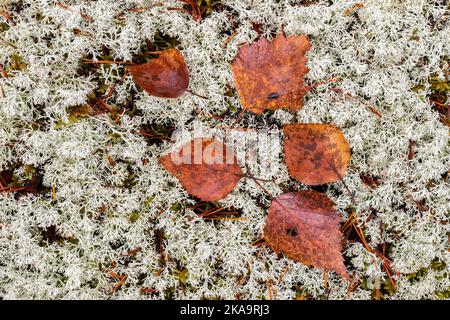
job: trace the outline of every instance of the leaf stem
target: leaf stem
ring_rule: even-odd
[[[191,94],[195,96],[200,97],[200,98],[208,100],[209,98],[205,96],[203,96],[194,92],[190,89],[187,89],[186,91]]]

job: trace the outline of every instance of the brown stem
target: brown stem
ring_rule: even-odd
[[[335,82],[341,78],[339,77],[333,77],[335,78],[326,79],[322,81],[316,83],[308,86],[306,86],[306,90],[308,91],[313,89],[319,86],[330,83]]]
[[[205,96],[203,96],[194,92],[190,89],[187,89],[186,91],[191,94],[195,96],[199,97],[203,99],[207,99],[208,100],[209,98]]]
[[[100,60],[84,59],[83,62],[89,64],[115,64],[130,65],[134,65],[134,63],[130,61],[114,61],[104,60]]]
[[[267,194],[271,199],[276,200],[274,196],[263,186],[257,181],[257,179],[251,177],[251,178],[259,188]]]
[[[237,31],[235,32],[231,35],[222,43],[222,47],[225,47],[238,33]]]
[[[231,128],[235,125],[241,120],[245,113],[246,109],[247,108],[243,108],[242,110],[235,119],[230,126]]]
[[[0,39],[1,42],[5,44],[10,46],[15,49],[18,49],[18,47],[11,43],[2,39]]]
[[[371,112],[375,114],[378,118],[381,118],[382,116],[380,112],[373,106],[368,103],[362,99],[358,97],[352,95],[352,94],[345,92],[341,89],[335,88],[330,88],[331,91],[344,95],[344,96],[355,100],[368,107]]]
[[[252,174],[248,173],[246,174],[238,175],[243,178],[248,178],[253,180],[257,180],[263,182],[275,182],[276,178],[268,179],[263,179],[255,177]]]
[[[79,14],[84,20],[91,22],[95,22],[95,20],[90,16],[81,12],[77,11],[66,5],[60,2],[59,1],[56,5],[61,8],[68,11]]]

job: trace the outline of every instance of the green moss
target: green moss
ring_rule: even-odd
[[[435,294],[439,299],[446,300],[450,299],[450,289],[447,290],[434,292],[436,293]]]
[[[439,78],[437,74],[433,74],[427,81],[430,87],[430,92],[425,97],[433,104],[433,109],[437,111],[440,115],[441,121],[450,127],[450,120],[448,117],[448,108],[447,101],[450,97],[450,77],[448,76],[445,78]],[[414,92],[419,93],[426,89],[425,83],[420,83],[411,88]]]
[[[293,289],[295,292],[295,300],[312,300],[313,298],[309,292],[302,286],[298,284]]]
[[[9,68],[10,70],[21,71],[25,71],[28,66],[28,65],[21,56],[17,54],[14,54],[10,56],[10,61]]]
[[[420,40],[420,36],[417,35],[417,34],[419,30],[418,28],[414,28],[411,35],[409,39],[411,41],[418,41]]]
[[[10,28],[8,24],[4,22],[1,22],[0,25],[0,33],[9,30],[9,28]]]
[[[424,268],[422,268],[415,272],[410,274],[406,275],[406,279],[408,279],[409,280],[411,284],[417,283],[418,282],[427,275],[430,271],[431,270],[438,271],[442,271],[447,269],[447,265],[443,262],[437,259],[433,259],[435,260],[432,260],[429,266]]]
[[[67,241],[68,242],[74,245],[78,245],[79,243],[79,239],[78,239],[74,237],[70,237],[66,238]]]
[[[133,212],[132,213],[129,218],[129,221],[132,223],[134,223],[138,221],[140,217],[140,213],[135,211]]]
[[[150,47],[147,44],[147,48],[150,50],[159,51],[167,50],[168,49],[177,47],[180,43],[178,39],[175,37],[171,37],[165,34],[160,31],[158,31],[155,35]]]
[[[371,292],[371,299],[378,300],[384,300],[388,299],[386,298],[395,294],[396,290],[392,285],[389,279],[379,280],[378,284],[376,286],[373,282],[373,280],[367,278],[362,280],[361,285],[360,284],[361,289],[366,290]]]
[[[128,175],[124,181],[123,186],[124,188],[129,189],[133,189],[136,185],[137,184],[136,180],[136,176],[132,169],[129,166],[128,169]]]
[[[45,19],[47,17],[41,12],[37,12],[34,16],[37,21],[41,21]]]
[[[174,212],[180,211],[184,208],[186,207],[182,204],[183,203],[178,202],[174,204],[173,204],[170,209],[172,211],[176,211]]]
[[[84,105],[83,105],[72,107],[67,108],[66,112],[68,113],[68,123],[61,119],[54,125],[54,129],[60,129],[68,126],[79,121],[84,118],[87,118],[90,112],[90,106],[86,104]]]
[[[171,141],[171,136],[175,129],[174,125],[168,124],[162,124],[151,123],[147,124],[141,125],[140,132],[144,137],[146,141],[149,146],[159,144],[163,141]]]
[[[154,196],[150,196],[146,198],[143,202],[144,207],[149,207],[154,200],[155,198]]]
[[[209,15],[220,2],[220,0],[198,0],[198,3],[201,9],[205,11],[205,15]],[[205,9],[206,7],[206,11]]]
[[[163,291],[165,299],[170,300],[174,299],[175,289],[174,287],[167,287],[169,288],[165,288]]]
[[[57,130],[62,128],[70,124],[71,123],[64,122],[63,120],[59,120],[54,126],[54,130],[55,129]]]
[[[37,169],[34,166],[30,165],[25,165],[23,166],[24,170],[24,175],[25,179],[30,180],[31,180],[36,173],[37,173]]]
[[[189,274],[188,269],[184,268],[178,268],[174,270],[173,274],[180,284],[181,285],[185,286],[189,277]]]
[[[120,134],[114,132],[110,132],[106,135],[110,138],[110,141],[114,144],[115,144],[119,142],[121,138]]]
[[[180,42],[177,38],[169,36],[159,31],[154,35],[153,41],[148,40],[141,46],[138,54],[133,57],[133,62],[137,64],[145,63],[152,59],[153,59],[159,56],[154,52],[169,50],[167,49],[175,48],[179,46]]]

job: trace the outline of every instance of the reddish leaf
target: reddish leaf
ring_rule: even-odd
[[[304,77],[308,70],[306,63],[307,59],[305,55],[306,51],[310,49],[311,45],[305,35],[285,37],[282,33],[271,42],[263,38],[252,44],[246,44],[241,47],[237,56],[232,65],[232,70],[236,86],[243,106],[250,111],[259,114],[268,109],[273,110],[286,107],[293,111],[299,110],[303,105],[303,99],[309,88],[304,85]]]
[[[283,194],[272,201],[264,230],[264,237],[266,241],[275,252],[281,252],[290,258],[307,265],[335,271],[345,279],[349,279],[342,254],[342,235],[339,228],[341,218],[334,207],[334,203],[325,195],[311,190],[305,190],[299,192]]]
[[[170,49],[160,53],[158,58],[153,59],[146,63],[128,67],[128,69],[132,75],[134,80],[139,86],[150,94],[154,96],[166,98],[176,98],[182,95],[187,90],[189,83],[189,72],[184,59],[180,51],[176,49]]]
[[[291,176],[305,184],[312,185],[323,184],[336,181],[341,180],[345,173],[350,159],[350,148],[348,143],[339,128],[329,124],[294,124],[284,126],[284,131],[286,138],[284,145],[284,149],[285,161]]]
[[[160,158],[161,164],[173,175],[177,177],[187,192],[205,201],[213,201],[221,199],[227,196],[234,188],[242,176],[242,172],[237,162],[235,155],[227,146],[216,140],[199,138],[193,140],[174,153],[166,155]]]

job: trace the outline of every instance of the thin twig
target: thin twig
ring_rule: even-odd
[[[152,8],[153,6],[154,5],[150,5],[143,7],[131,8],[126,10],[126,11],[131,12],[138,12],[145,11]]]
[[[231,127],[232,127],[241,120],[245,113],[247,109],[244,107],[235,119],[230,126]]]
[[[114,82],[108,89],[106,94],[104,98],[105,98],[105,100],[111,97],[114,92],[115,88],[117,84],[117,82]],[[120,83],[124,81],[124,80],[129,74],[128,70],[126,70],[124,74],[118,81]]]
[[[134,63],[130,61],[119,61],[101,60],[83,59],[83,62],[87,64],[117,64],[130,65],[134,65]]]
[[[140,291],[141,294],[146,293],[154,293],[159,292],[158,290],[150,288],[141,288]]]
[[[3,77],[8,78],[9,76],[5,69],[4,68],[2,64],[0,64],[0,73],[1,73]]]
[[[316,83],[305,87],[307,91],[311,90],[319,86],[334,82],[338,81],[340,78],[338,75],[337,77],[329,78],[331,79],[326,79],[322,81]]]
[[[286,266],[283,270],[281,274],[278,279],[278,283],[281,283],[283,280],[285,275],[287,274],[289,270],[289,266]]]
[[[125,274],[116,285],[113,290],[115,292],[117,292],[119,288],[123,285],[125,281],[128,277],[128,276],[129,275]]]
[[[409,143],[408,159],[409,161],[413,160],[414,154],[416,143],[416,141],[412,140],[410,140]]]
[[[245,174],[235,174],[238,175],[240,177],[244,178],[248,178],[253,180],[257,180],[263,182],[275,182],[276,178],[268,179],[264,179],[255,177],[249,173]]]
[[[12,47],[14,49],[18,49],[18,47],[11,43],[2,39],[0,39],[1,42]]]
[[[248,220],[244,217],[204,217],[205,220],[217,220],[234,221],[239,221]]]
[[[195,96],[200,97],[200,98],[208,100],[209,98],[205,96],[203,96],[194,92],[190,89],[187,89],[186,91],[191,94]]]
[[[368,103],[362,99],[358,97],[352,95],[352,94],[345,92],[341,89],[335,88],[330,88],[331,91],[341,94],[346,97],[353,99],[368,107],[371,112],[375,114],[378,118],[381,118],[382,116],[380,112],[373,106]]]
[[[0,11],[0,15],[4,17],[12,26],[15,26],[16,25],[9,13],[5,10],[1,10],[3,11]]]
[[[60,2],[57,2],[56,5],[61,8],[68,11],[78,14],[85,20],[92,23],[93,22],[95,22],[95,20],[90,16],[81,12],[77,11],[70,7]]]
[[[231,35],[222,43],[222,47],[225,47],[238,33],[237,31],[235,32]]]

